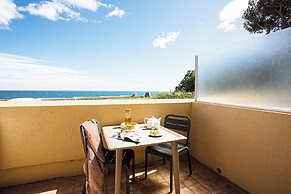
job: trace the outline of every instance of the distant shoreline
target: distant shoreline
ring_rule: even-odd
[[[152,95],[160,93],[165,93],[162,91],[61,91],[55,90],[57,91],[51,90],[0,90],[0,100],[3,101],[7,100],[12,101],[39,101],[62,100],[89,100],[96,99],[96,100],[100,99],[131,98],[131,97],[136,98],[141,98],[147,96],[148,93],[151,97]]]

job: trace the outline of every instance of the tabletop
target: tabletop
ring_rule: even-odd
[[[145,124],[139,124],[134,128],[134,132],[142,134],[143,138],[142,138],[141,142],[137,143],[129,141],[125,141],[115,138],[113,138],[114,134],[116,134],[121,131],[120,130],[119,126],[106,126],[102,127],[102,134],[104,138],[106,143],[105,147],[110,150],[114,150],[132,148],[136,147],[153,145],[163,143],[173,142],[175,141],[186,140],[186,137],[162,126],[160,126],[161,135],[163,136],[159,137],[153,137],[149,136],[150,134],[150,130],[145,128]]]

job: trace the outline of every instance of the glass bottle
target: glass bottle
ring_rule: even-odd
[[[131,121],[132,123],[131,113],[131,109],[127,108],[126,110],[125,119],[125,124],[127,129],[131,129],[132,124]]]

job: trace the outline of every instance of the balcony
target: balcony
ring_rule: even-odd
[[[0,183],[1,193],[39,193],[43,192],[50,193],[79,193],[83,183],[83,175],[82,165],[85,158],[79,133],[79,126],[83,121],[93,118],[97,118],[102,125],[113,125],[122,122],[125,109],[131,107],[134,120],[142,124],[144,117],[152,116],[164,118],[166,114],[171,113],[191,116],[192,122],[190,141],[190,149],[194,173],[190,178],[187,175],[182,155],[180,162],[181,192],[188,193],[243,193],[247,192],[254,193],[291,193],[291,171],[290,167],[291,155],[291,114],[211,104],[179,99],[180,100],[109,100],[26,102],[11,103],[7,102],[0,102]],[[132,193],[166,193],[168,189],[168,164],[164,165],[155,157],[149,158],[152,165],[150,170],[151,174],[149,180],[143,180],[143,171],[144,149],[136,150],[136,161],[138,166],[137,183],[131,183]],[[109,173],[106,177],[106,193],[112,193],[114,173]]]
[[[168,113],[191,116],[192,121],[189,144],[194,170],[192,177],[187,176],[184,166],[184,161],[182,156],[180,168],[182,192],[189,193],[242,193],[246,192],[262,194],[275,193],[280,194],[291,193],[291,109],[290,96],[291,92],[290,43],[291,28],[266,36],[236,44],[203,54],[195,58],[196,99],[154,100],[87,100],[65,101],[9,102],[0,102],[0,192],[24,193],[27,187],[29,193],[39,192],[58,193],[70,193],[79,192],[82,186],[83,176],[82,164],[85,158],[79,132],[79,125],[86,120],[94,118],[98,120],[102,126],[119,124],[123,121],[125,108],[131,108],[134,121],[143,123],[144,118],[152,116],[164,118]],[[138,181],[131,184],[132,193],[166,193],[168,188],[167,166],[157,166],[159,158],[154,157],[148,158],[152,164],[152,174],[148,180],[143,179],[144,148],[136,149],[136,162],[140,171],[136,174]],[[113,174],[109,173],[106,179],[106,193],[112,193]]]

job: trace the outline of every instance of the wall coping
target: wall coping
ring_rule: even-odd
[[[135,100],[128,99],[130,100],[124,99],[120,100],[112,99],[107,99],[105,100],[69,100],[71,101],[66,100],[46,101],[0,101],[0,107],[28,107],[49,106],[72,106],[93,105],[107,105],[126,104],[157,104],[178,103],[190,103],[195,102],[195,99],[133,99]]]

